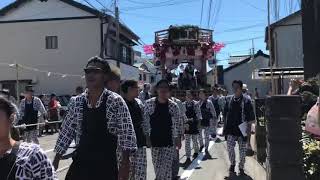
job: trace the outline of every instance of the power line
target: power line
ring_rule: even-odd
[[[144,2],[132,0],[125,0],[125,1],[135,4],[139,4],[139,5],[143,4],[148,5],[153,5],[167,3],[171,2],[173,0],[168,0],[160,2],[154,3],[148,2]]]
[[[203,14],[204,0],[202,0],[201,13],[200,24],[200,28],[202,25]]]
[[[301,4],[300,0],[296,0],[296,4],[295,9],[300,9],[301,8]]]
[[[215,0],[213,3],[213,13],[211,14],[210,12],[210,18],[212,15],[212,20],[214,21],[216,15],[217,5],[217,1],[219,0]],[[210,23],[208,27],[209,29],[210,27],[211,21],[210,19]]]
[[[161,7],[166,7],[178,5],[185,4],[197,1],[198,0],[190,0],[186,1],[180,1],[172,2],[167,4],[163,4],[150,6],[140,6],[130,7],[122,8],[124,12],[125,11],[139,10],[144,9],[154,8]]]
[[[88,0],[81,0],[85,2],[89,5],[89,6],[98,11],[99,11],[96,7],[91,4]]]
[[[107,9],[107,7],[98,0],[94,0],[99,4],[104,8]]]
[[[129,12],[125,12],[121,11],[122,14],[132,15],[137,17],[144,18],[144,19],[147,18],[162,20],[177,20],[177,21],[181,20],[182,21],[186,19],[184,18],[174,18],[159,16],[150,16],[142,14]],[[190,19],[195,20],[197,19],[188,18],[190,21]]]
[[[208,15],[207,28],[209,28],[211,17],[212,1],[214,0],[210,0],[209,3],[209,7],[208,5],[209,10],[208,11]]]
[[[231,51],[221,51],[218,53],[227,54],[237,53],[244,52],[249,52],[250,50],[251,49],[247,49],[245,50]]]
[[[261,39],[265,37],[263,36],[260,36],[256,37],[244,39],[242,39],[231,41],[226,41],[225,44],[227,45],[239,43],[249,41],[256,39]]]
[[[275,7],[276,19],[274,20],[278,21],[280,17],[280,12],[281,8],[280,5],[280,1],[276,0],[274,0],[275,5],[276,9]]]
[[[284,6],[283,10],[285,14],[288,13],[287,2],[287,0],[283,1],[284,4],[282,5]]]
[[[251,3],[246,0],[240,0],[240,1],[248,6],[249,6],[257,10],[264,12],[266,12],[266,10],[258,7]]]
[[[289,0],[289,13],[291,14],[293,11],[293,0]]]
[[[99,0],[94,0],[103,7],[105,12],[109,12],[113,14],[115,13],[106,6]]]
[[[217,24],[219,17],[221,9],[222,4],[222,0],[218,0],[218,7],[217,12],[214,17],[213,26],[213,27]]]
[[[175,17],[175,18],[159,16],[151,16],[143,14],[130,12],[125,11],[121,11],[121,14],[131,15],[135,16],[139,18],[143,18],[145,19],[147,18],[161,20],[172,20],[179,21],[183,21],[187,18],[179,18]],[[222,21],[225,23],[242,22],[264,22],[264,20],[263,19],[259,20],[251,20],[245,19],[247,20],[241,19],[223,19]],[[196,21],[196,19],[188,18],[190,20]]]
[[[261,26],[265,24],[263,23],[259,23],[257,24],[251,25],[242,27],[234,28],[221,31],[216,32],[216,34],[226,33],[231,32],[245,30],[257,27],[261,27]]]

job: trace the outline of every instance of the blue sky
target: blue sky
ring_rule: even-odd
[[[255,50],[261,49],[265,52],[264,33],[267,22],[267,0],[212,0],[211,20],[208,27],[208,13],[210,0],[204,0],[203,16],[201,27],[213,29],[215,32],[213,38],[215,42],[222,42],[227,44],[225,48],[218,54],[219,64],[227,64],[226,59],[231,55],[235,55],[248,54],[252,45],[252,41],[247,39],[254,38]],[[182,25],[187,24],[200,25],[202,0],[118,0],[120,11],[120,19],[136,33],[147,44],[152,44],[154,41],[154,32],[160,30],[168,28],[172,24]],[[280,4],[280,18],[289,14],[290,10],[295,11],[299,8],[298,4],[299,0],[279,0]],[[112,0],[87,0],[91,3],[98,9],[104,8],[96,1],[100,2],[106,7],[112,9]],[[11,0],[0,0],[0,8],[13,1]],[[77,0],[80,2],[86,4],[83,0]],[[247,40],[238,42],[238,40]]]

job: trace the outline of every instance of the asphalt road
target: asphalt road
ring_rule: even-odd
[[[216,143],[212,141],[210,144],[210,153],[211,157],[204,156],[204,153],[200,153],[198,157],[195,159],[191,165],[185,168],[181,166],[179,172],[181,179],[186,180],[221,180],[225,179],[228,175],[228,171],[229,163],[228,157],[226,149],[226,144],[221,136],[222,142]],[[248,175],[247,177],[236,177],[230,178],[233,180],[266,180],[266,173],[263,167],[255,161],[255,159],[251,157],[247,157],[247,160],[245,170]],[[40,145],[45,151],[50,159],[53,160],[54,156],[53,149],[55,145],[57,137],[57,133],[53,135],[45,136],[40,138]],[[62,160],[59,167],[58,171],[58,176],[60,180],[64,179],[72,160],[68,159],[69,160]],[[151,154],[149,148],[147,151],[147,159],[148,163],[147,172],[147,180],[154,180],[155,178],[153,167],[151,159]],[[185,157],[184,142],[183,147],[180,151],[180,163],[185,162]]]

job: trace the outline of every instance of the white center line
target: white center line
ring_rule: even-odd
[[[66,170],[71,166],[66,166],[62,168],[61,168],[56,171],[57,173],[61,173],[62,171]]]
[[[54,149],[48,149],[50,150],[46,150],[45,153],[49,153],[54,151]],[[75,146],[75,143],[73,143],[69,146]]]
[[[183,180],[189,180],[195,169],[199,166],[203,159],[205,155],[205,149],[202,150],[202,151],[195,160],[193,160],[192,164],[184,171],[183,172],[181,175],[180,179]],[[217,135],[222,135],[223,133],[223,128],[218,128],[217,131]],[[212,147],[215,143],[215,141],[210,141],[208,149],[210,150],[208,151],[210,151]]]
[[[203,159],[205,155],[205,149],[202,150],[202,151],[195,160],[193,160],[192,164],[183,172],[180,178],[182,180],[189,180],[195,169],[199,166]],[[210,141],[208,149],[209,149],[210,152],[211,149],[214,144],[214,142],[212,141]]]

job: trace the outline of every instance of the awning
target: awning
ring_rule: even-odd
[[[276,79],[283,79],[300,78],[304,78],[304,68],[302,67],[283,67],[279,68],[274,68],[273,71],[273,78]],[[271,72],[270,68],[260,68],[262,69],[257,69],[252,72],[252,79],[259,80],[271,79]]]

